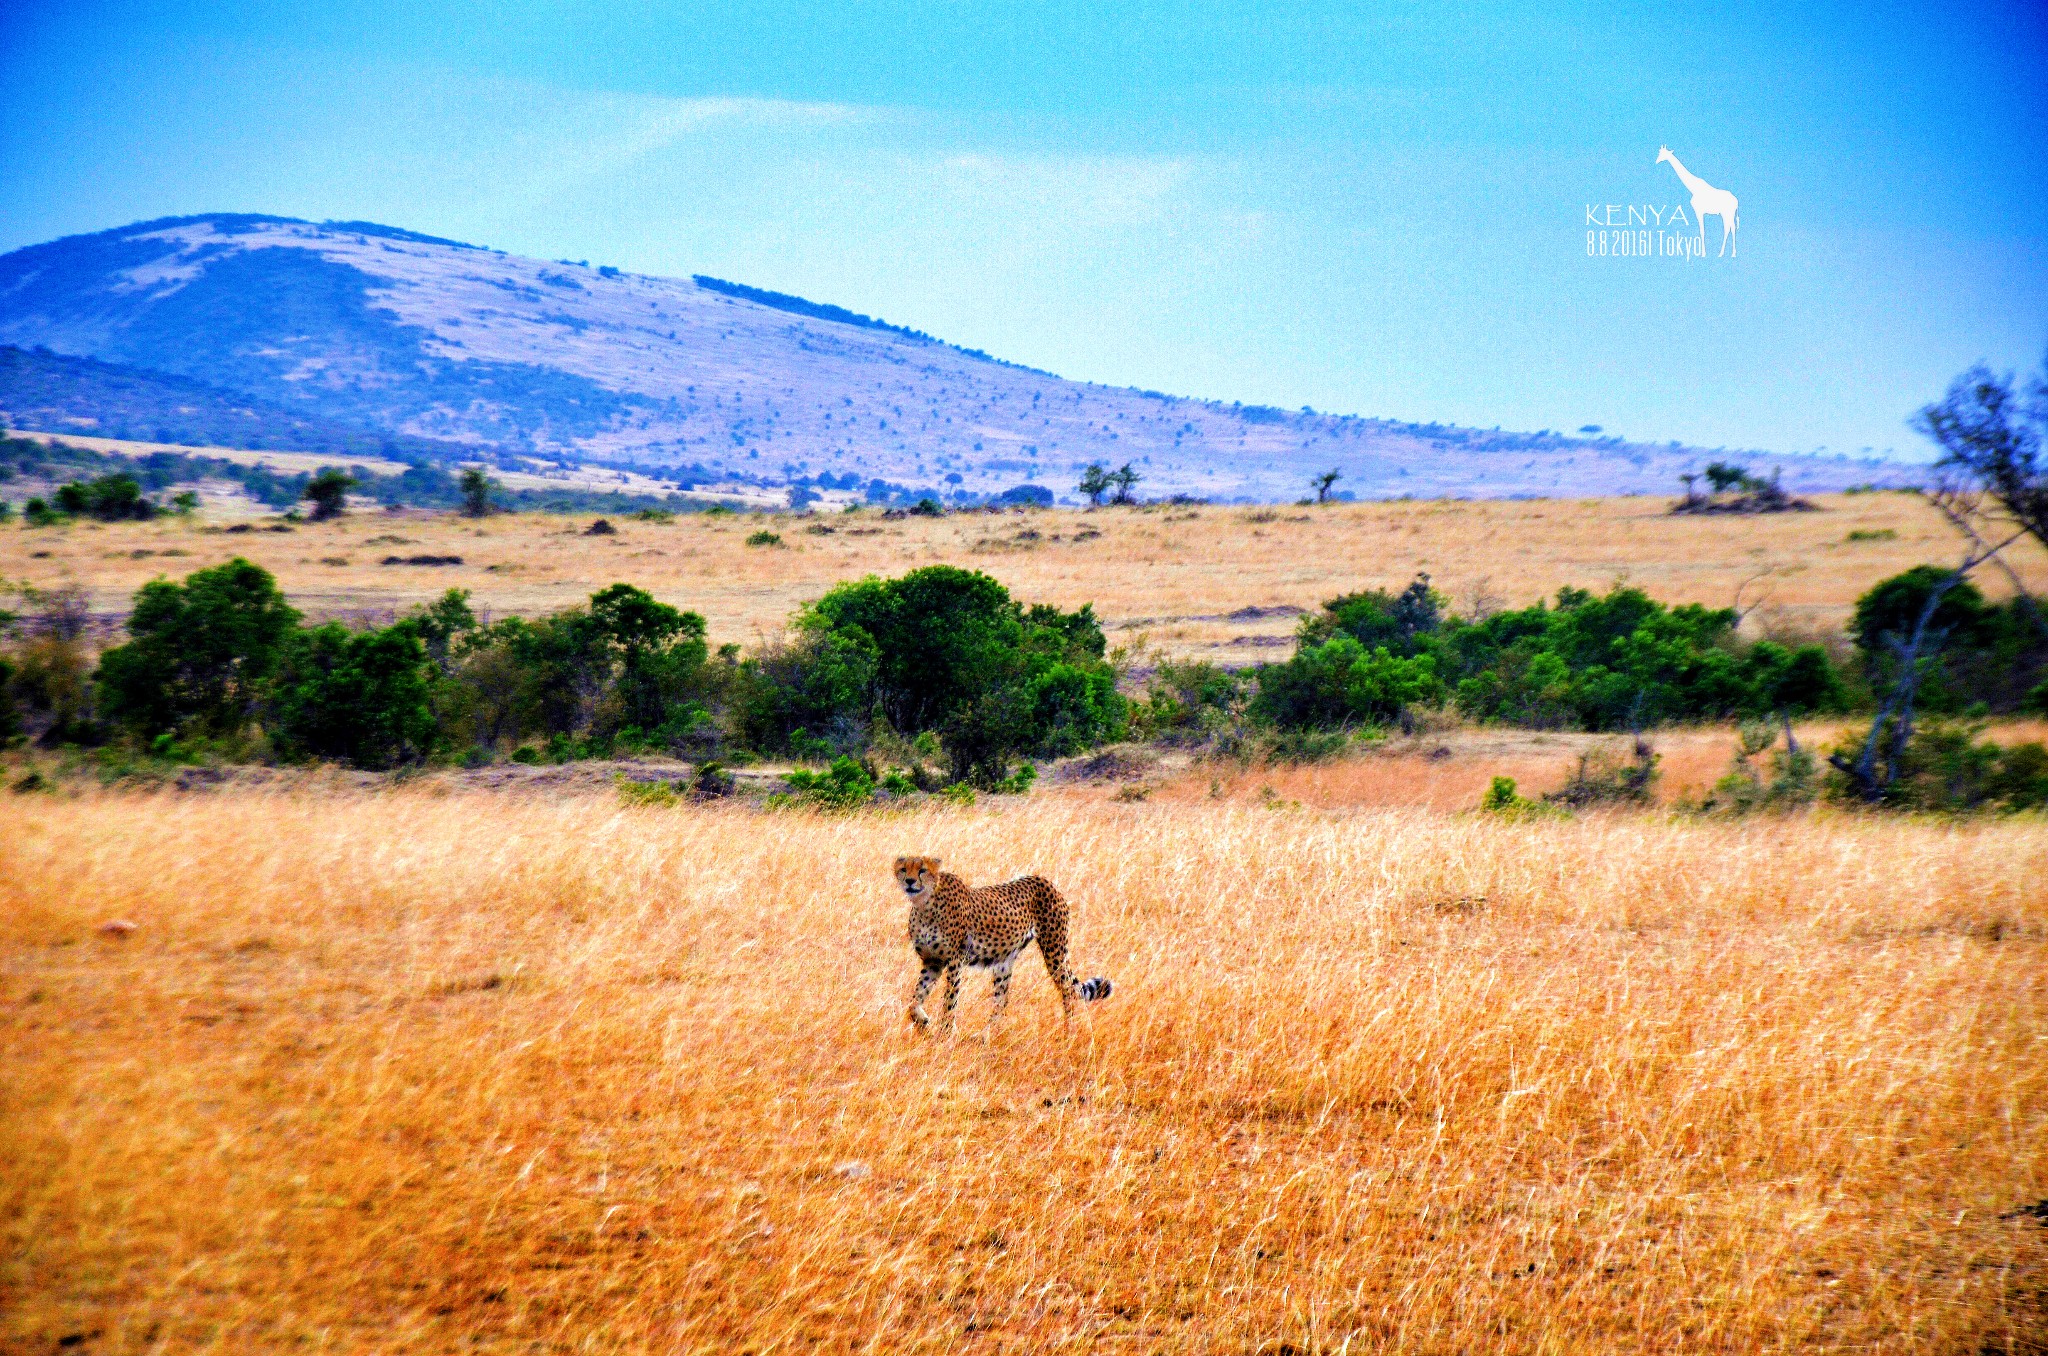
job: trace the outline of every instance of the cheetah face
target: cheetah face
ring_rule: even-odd
[[[919,900],[936,887],[940,861],[937,857],[908,856],[896,858],[894,865],[894,873],[908,897],[913,900]]]

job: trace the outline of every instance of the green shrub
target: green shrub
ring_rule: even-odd
[[[131,476],[121,473],[111,473],[87,482],[73,482],[60,486],[54,493],[54,508],[63,515],[90,517],[100,521],[146,520],[155,516],[159,509],[143,497],[141,485]]]
[[[781,536],[769,530],[758,530],[749,535],[745,540],[745,545],[752,547],[779,547],[783,545]]]
[[[22,713],[35,718],[43,744],[91,740],[94,722],[92,663],[84,641],[89,600],[82,589],[74,585],[52,590],[25,589],[25,595],[36,611],[24,638],[17,643],[0,684],[0,739],[20,733]]]
[[[1882,804],[1888,807],[1942,813],[1961,813],[1987,810],[2018,811],[2048,808],[2048,749],[2033,741],[2004,747],[1982,738],[1987,725],[1980,719],[1937,716],[1926,718],[1914,729]],[[1859,800],[1848,778],[1837,772],[1829,776],[1828,793],[1837,800]],[[1851,738],[1837,751],[1853,758],[1861,742]]]
[[[1101,630],[1089,607],[1070,614],[1048,606],[1022,607],[994,578],[949,566],[931,566],[890,581],[872,577],[836,587],[798,616],[794,641],[744,665],[743,726],[765,747],[786,746],[798,728],[844,749],[865,746],[877,721],[906,736],[935,735],[942,744],[954,778],[993,787],[1010,775],[1010,763],[1019,756],[1059,756],[1120,734],[1126,716]]]
[[[698,767],[692,786],[692,794],[699,799],[712,799],[726,797],[734,794],[737,788],[737,779],[725,766],[716,761],[706,761]]]
[[[1015,795],[1027,794],[1036,780],[1038,774],[1036,766],[1028,762],[1024,762],[1013,772],[990,788],[998,794]]]
[[[1182,739],[1210,737],[1244,711],[1249,686],[1241,675],[1204,661],[1180,662],[1168,660],[1160,662],[1148,682],[1147,698],[1132,714],[1134,733],[1153,738]]]
[[[1410,705],[1435,700],[1443,694],[1434,656],[1423,654],[1403,658],[1382,646],[1369,651],[1350,635],[1339,635],[1323,643],[1302,650],[1287,664],[1270,666],[1260,671],[1260,688],[1251,710],[1283,727],[1377,725],[1397,719]]]
[[[419,760],[436,746],[439,730],[431,703],[433,667],[415,622],[402,621],[385,628],[353,632],[335,622],[298,633],[282,666],[273,700],[275,741],[286,755],[336,759],[367,768],[387,768]]]
[[[235,735],[256,716],[296,631],[299,614],[286,603],[269,573],[239,556],[225,564],[193,573],[182,585],[159,579],[138,591],[127,626],[132,640],[101,655],[97,676],[103,711],[112,722],[147,737],[189,729],[215,736]]]
[[[1559,816],[1566,812],[1554,804],[1534,801],[1519,795],[1515,778],[1497,775],[1493,777],[1487,791],[1483,796],[1479,807],[1482,813],[1513,821]]]
[[[1938,652],[1925,653],[1916,704],[1925,710],[1953,715],[1980,701],[1997,713],[2027,709],[2033,691],[2048,677],[2048,629],[2032,600],[2016,598],[2003,604],[1990,604],[1968,580],[1953,585],[1943,596],[1929,622],[1929,633],[1939,638]],[[1953,572],[1946,566],[1920,565],[1879,582],[1858,599],[1849,627],[1867,682],[1881,691],[1898,681],[1898,660],[1890,642],[1907,640],[1931,591]]]
[[[661,781],[644,782],[632,780],[621,774],[614,779],[621,802],[628,807],[645,808],[668,808],[677,804],[680,785]]]
[[[463,470],[458,479],[457,486],[461,499],[461,511],[464,516],[475,518],[487,517],[492,511],[492,491],[498,487],[481,466],[471,466]]]
[[[1262,666],[1253,711],[1283,726],[1385,724],[1413,703],[1450,695],[1467,718],[1546,728],[1624,729],[1671,720],[1840,709],[1845,691],[1824,650],[1815,645],[1791,649],[1768,641],[1746,646],[1735,641],[1735,612],[1688,605],[1669,609],[1638,590],[1617,587],[1602,597],[1577,589],[1560,590],[1555,603],[1470,621],[1448,616],[1423,575],[1397,596],[1375,591],[1335,598],[1301,624],[1297,654],[1285,664]]]
[[[1786,747],[1777,748],[1778,728],[1768,721],[1745,721],[1738,731],[1738,750],[1732,760],[1729,772],[1717,781],[1705,808],[1726,808],[1739,814],[1770,809],[1792,809],[1811,803],[1820,791],[1818,761],[1811,750],[1798,748],[1788,740]],[[1759,768],[1756,760],[1767,751],[1770,755],[1767,767]]]
[[[1651,799],[1651,789],[1657,777],[1658,756],[1647,742],[1637,739],[1628,758],[1613,748],[1596,748],[1582,753],[1574,770],[1562,788],[1544,795],[1545,802],[1577,809],[1610,804],[1634,805],[1647,804]]]
[[[528,766],[540,765],[544,760],[544,755],[540,749],[532,745],[521,745],[513,750],[509,758],[513,763]]]
[[[335,468],[323,467],[307,482],[302,496],[313,504],[311,521],[325,521],[339,516],[344,512],[347,492],[358,484],[353,477]]]
[[[843,755],[834,760],[825,772],[820,773],[799,769],[788,774],[785,780],[790,789],[788,794],[771,797],[771,804],[793,805],[832,810],[845,810],[858,808],[872,801],[876,782],[862,765],[849,756]]]

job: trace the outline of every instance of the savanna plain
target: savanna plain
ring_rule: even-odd
[[[1423,750],[1298,770],[1186,770],[1141,801],[1083,781],[975,803],[826,815],[734,802],[627,806],[607,784],[309,775],[184,791],[90,786],[10,798],[0,824],[0,1338],[5,1350],[1336,1351],[2048,1351],[2048,827],[2036,815],[1950,820],[1820,810],[1732,819],[1658,808],[1510,822],[1446,796]],[[1822,635],[1874,580],[1954,548],[1912,497],[1868,494],[1769,519],[1671,521],[1653,501],[1130,511],[884,521],[860,514],[769,522],[784,546],[744,546],[761,521],[695,517],[584,538],[580,522],[363,514],[282,534],[176,522],[0,533],[0,572],[42,587],[76,581],[111,615],[141,581],[243,554],[269,567],[309,615],[398,609],[455,583],[501,613],[555,607],[619,578],[707,614],[714,639],[750,642],[839,578],[944,560],[986,568],[1028,601],[1091,602],[1131,652],[1253,658],[1327,595],[1430,573],[1455,601],[1490,591],[1510,603],[1623,574],[1664,601],[1754,605],[1744,626]],[[1033,957],[993,1029],[986,980],[970,980],[956,1036],[918,1037],[903,1016],[915,972],[889,859],[929,852],[975,883],[1041,871],[1073,901],[1076,969],[1117,985],[1066,1025]],[[1451,765],[1571,754],[1496,731],[1441,731]],[[1732,737],[1706,729],[1657,736],[1717,771]],[[382,565],[415,552],[463,556],[460,566]],[[2037,589],[2048,561],[2014,558]]]

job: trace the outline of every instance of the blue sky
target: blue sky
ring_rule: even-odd
[[[704,272],[835,302],[1073,377],[1284,406],[1525,429],[1597,424],[1632,437],[1779,450],[1921,454],[1905,419],[1972,361],[2031,369],[2048,347],[2048,23],[2039,5],[1867,6],[1408,5],[552,4],[61,4],[0,7],[0,249],[158,216],[220,210],[379,221],[525,253],[673,275]],[[1587,257],[1587,205],[1690,205],[1658,147],[1742,201],[1736,259]]]

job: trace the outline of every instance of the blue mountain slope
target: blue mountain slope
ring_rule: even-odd
[[[1335,467],[1358,495],[1660,493],[1720,450],[1413,424],[1225,404],[1062,380],[838,307],[718,279],[666,279],[522,258],[396,228],[247,215],[173,218],[37,245],[0,257],[0,341],[175,375],[317,422],[570,459],[680,468],[765,484],[866,484],[872,479],[944,494],[990,493],[1024,481],[1067,487],[1086,463],[1133,464],[1147,493],[1297,498],[1311,474]],[[1782,469],[1789,488],[1818,489],[1903,476],[1895,465],[1744,455],[1754,470]]]

